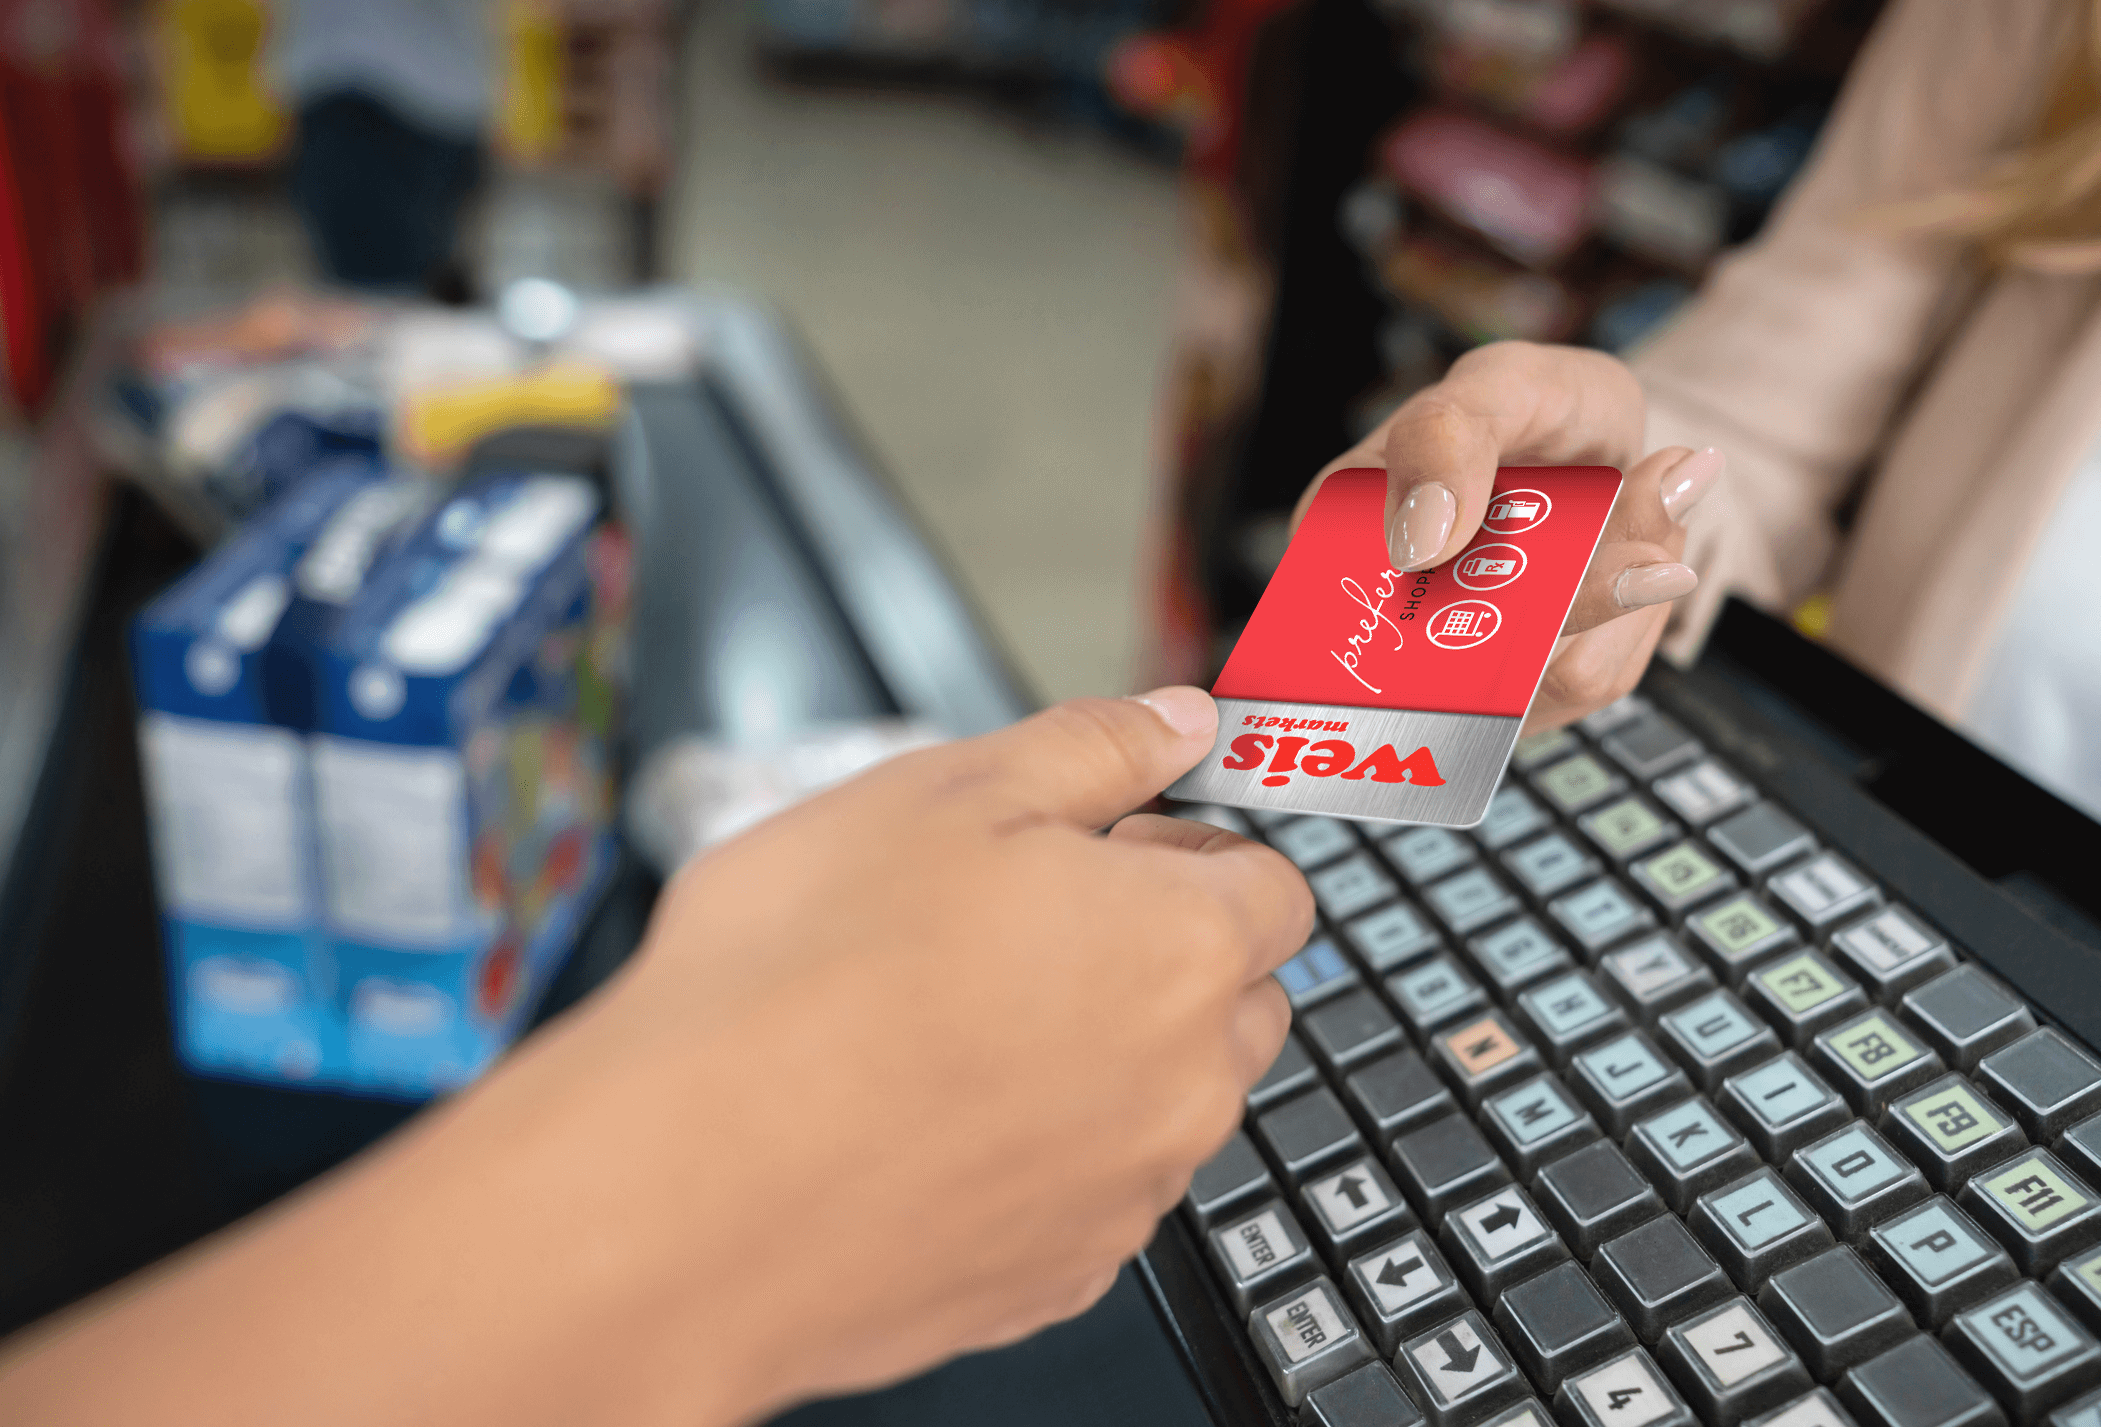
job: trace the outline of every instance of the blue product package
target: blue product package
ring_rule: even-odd
[[[311,545],[380,483],[383,472],[361,465],[320,472],[268,508],[142,611],[131,630],[142,751],[178,1052],[186,1066],[200,1073],[309,1084],[329,1082],[347,1062],[340,1018],[318,982],[328,952],[319,927],[320,897],[311,824],[311,787],[307,730],[282,723],[269,672],[273,640],[295,596],[292,575]]]
[[[495,475],[465,485],[383,559],[314,657],[321,674],[313,762],[326,922],[347,1025],[350,1085],[358,1090],[419,1098],[468,1082],[508,1045],[569,947],[611,862],[607,676],[596,667],[591,553],[599,500],[589,483],[567,476]]]

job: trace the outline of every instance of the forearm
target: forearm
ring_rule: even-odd
[[[708,1322],[709,1304],[730,1308],[731,1294],[692,1291],[696,1263],[717,1283],[765,1283],[768,1275],[735,1234],[709,1243],[710,1228],[741,1229],[744,1209],[717,1186],[639,1182],[624,1172],[654,1123],[688,1123],[699,1137],[711,1128],[650,1100],[666,1087],[619,1083],[621,1064],[597,1053],[603,1027],[576,1025],[534,1045],[483,1086],[302,1195],[21,1336],[0,1353],[0,1420],[86,1427],[276,1424],[443,1424],[730,1423],[763,1404],[769,1351],[742,1314]]]

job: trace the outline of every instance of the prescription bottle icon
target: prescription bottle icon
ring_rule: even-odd
[[[1517,562],[1513,559],[1476,555],[1463,562],[1461,568],[1462,573],[1477,578],[1509,575],[1517,570]]]

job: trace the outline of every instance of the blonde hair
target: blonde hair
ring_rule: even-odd
[[[2067,0],[2066,36],[2035,130],[2022,148],[1992,168],[1975,187],[1898,206],[1908,227],[1969,240],[1989,264],[2061,274],[2101,271],[2101,0]]]

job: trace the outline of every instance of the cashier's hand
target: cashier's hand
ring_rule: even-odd
[[[1615,700],[1634,686],[1664,630],[1670,602],[1694,590],[1697,574],[1680,561],[1686,539],[1681,520],[1722,474],[1721,452],[1668,448],[1641,456],[1645,399],[1631,371],[1611,356],[1583,349],[1505,342],[1479,348],[1458,359],[1443,380],[1415,394],[1357,446],[1324,469],[1300,500],[1294,526],[1324,478],[1335,470],[1383,465],[1389,473],[1385,528],[1394,569],[1427,569],[1454,557],[1479,530],[1498,465],[1610,464],[1627,476],[1526,721],[1527,733],[1565,724]]]
[[[1136,700],[1078,699],[995,734],[899,759],[696,860],[671,885],[634,975],[615,992],[623,1036],[695,1101],[721,1107],[707,1143],[666,1147],[660,1172],[711,1179],[727,1165],[760,1168],[743,1223],[762,1238],[776,1285],[738,1284],[737,1295],[774,1292],[796,1335],[752,1350],[780,1354],[762,1376],[795,1392],[839,1390],[891,1379],[961,1351],[1011,1339],[1092,1304],[1239,1121],[1246,1091],[1280,1051],[1290,1011],[1270,972],[1304,943],[1314,912],[1304,878],[1275,851],[1208,826],[1151,815],[1126,817],[1101,838],[1092,831],[1155,794],[1212,748],[1217,712],[1202,691],[1173,687]],[[698,1059],[686,1052],[697,1036],[715,1047]],[[742,1072],[722,1079],[722,1050]]]

